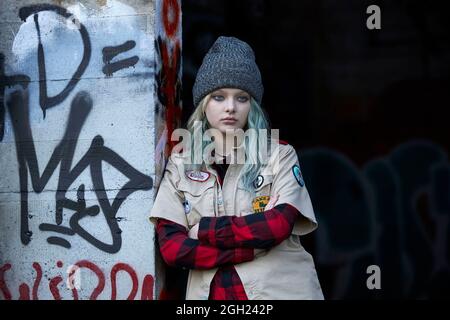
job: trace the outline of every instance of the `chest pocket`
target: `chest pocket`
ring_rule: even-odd
[[[273,175],[259,175],[255,183],[255,191],[257,196],[270,196],[271,189],[273,180]],[[261,179],[260,177],[262,177],[262,181]]]
[[[198,223],[203,216],[214,216],[214,191],[215,179],[211,175],[207,181],[193,181],[187,178],[181,180],[178,186],[178,188],[182,193],[184,197],[184,202],[183,204],[189,227],[191,227]]]
[[[239,187],[238,192],[238,196],[239,202],[238,204],[240,215],[243,215],[255,213],[263,211],[265,204],[270,200],[271,188],[272,190],[273,175],[260,175],[262,179],[258,177],[255,181],[255,195],[253,195],[249,192],[245,190],[241,187]]]

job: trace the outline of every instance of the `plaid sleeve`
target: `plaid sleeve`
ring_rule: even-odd
[[[244,247],[266,249],[274,246],[280,243],[287,238],[291,233],[296,219],[300,213],[296,208],[289,204],[285,203],[277,205],[272,209],[259,213],[251,214],[239,217],[235,216],[209,217],[202,217],[200,221],[198,233],[198,238],[202,243],[209,244],[215,247],[222,248],[235,248]]]
[[[161,254],[164,260],[168,265],[176,267],[182,267],[190,269],[211,269],[223,265],[231,265],[254,260],[254,249],[248,248],[220,249],[207,244],[203,244],[199,241],[188,237],[188,233],[185,227],[169,220],[162,219],[158,219],[157,226],[157,233]]]

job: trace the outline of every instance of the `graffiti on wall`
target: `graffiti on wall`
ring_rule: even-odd
[[[30,128],[28,99],[26,93],[18,91],[13,93],[7,104],[12,120],[15,136],[19,164],[19,173],[21,184],[21,239],[23,244],[28,244],[31,240],[32,233],[28,226],[28,168],[31,178],[33,190],[38,193],[43,191],[47,183],[59,164],[60,166],[58,189],[56,193],[55,224],[43,223],[38,227],[42,231],[50,231],[69,236],[77,234],[100,250],[111,253],[119,252],[121,245],[121,232],[116,215],[123,201],[132,193],[138,190],[149,190],[152,186],[152,179],[132,167],[121,157],[105,145],[102,136],[96,136],[93,140],[90,148],[80,161],[72,167],[72,162],[78,136],[88,115],[92,108],[92,100],[87,92],[79,92],[72,101],[68,124],[63,138],[54,151],[47,165],[41,175],[39,171],[36,152]],[[77,201],[70,200],[65,195],[70,186],[86,168],[89,168],[97,197],[100,206],[87,207],[84,197],[85,187],[82,183],[78,188],[77,195]],[[118,192],[112,203],[108,199],[105,188],[102,170],[102,162],[108,163],[119,171],[130,180]],[[112,244],[105,243],[96,238],[80,226],[80,222],[83,218],[97,216],[100,212],[100,207],[107,222],[112,238]],[[70,242],[60,237],[50,237],[46,240],[51,244],[71,248]],[[70,227],[62,226],[63,209],[71,209],[75,212],[70,219]]]
[[[70,281],[70,285],[67,285],[70,289],[74,300],[79,300],[78,290],[73,276],[75,272],[81,272],[82,269],[88,269],[94,274],[97,282],[89,296],[89,300],[96,300],[105,289],[106,278],[104,272],[99,266],[92,262],[87,260],[80,260],[73,265],[72,271],[68,273],[66,282],[61,275],[54,276],[48,280],[48,288],[54,300],[62,300],[60,289]],[[138,294],[139,285],[139,281],[137,273],[129,264],[123,263],[116,263],[111,269],[109,276],[111,283],[110,282],[111,291],[110,300],[117,300],[117,288],[121,286],[117,281],[117,273],[122,272],[127,273],[132,283],[130,291],[126,299],[134,301]],[[22,282],[19,287],[19,300],[39,300],[39,290],[43,282],[43,269],[40,263],[34,261],[32,265],[36,275],[30,291],[30,285]],[[142,280],[140,300],[153,300],[153,295],[154,279],[152,275],[145,275]],[[5,279],[5,274],[13,267],[8,263],[0,267],[0,290],[5,300],[12,300],[12,294]],[[57,268],[61,269],[64,265],[62,261],[56,261]]]
[[[165,150],[157,150],[155,155],[161,158],[166,158],[175,144],[170,138],[173,131],[180,125],[181,111],[181,45],[180,40],[177,36],[181,27],[181,8],[178,0],[163,0],[160,14],[162,19],[162,32],[155,41],[155,45],[159,68],[156,73],[155,89],[159,100],[159,107],[156,111],[163,112],[162,116],[166,127],[160,135],[160,140],[168,143],[159,143],[156,145],[168,147]]]
[[[119,252],[121,245],[121,234],[116,215],[123,201],[132,193],[138,190],[148,190],[152,188],[152,179],[135,169],[119,155],[105,145],[102,136],[98,135],[92,141],[90,148],[78,163],[72,164],[75,150],[79,135],[87,118],[93,107],[93,103],[89,93],[83,91],[76,94],[71,103],[70,113],[66,130],[61,141],[54,150],[50,159],[41,175],[38,164],[36,150],[30,126],[28,100],[26,91],[14,91],[6,104],[12,120],[16,144],[19,167],[19,174],[21,194],[21,240],[23,244],[28,244],[31,240],[32,233],[28,226],[28,174],[30,174],[33,190],[38,193],[42,192],[56,169],[60,165],[59,179],[56,195],[55,224],[44,223],[39,226],[40,231],[50,231],[69,236],[77,234],[100,250],[111,253]],[[81,22],[79,31],[83,42],[83,58],[77,70],[63,91],[52,97],[48,97],[46,81],[45,53],[40,37],[38,17],[38,12],[52,10],[65,17],[70,17],[69,13],[63,8],[51,5],[37,5],[20,9],[20,17],[24,20],[29,16],[33,14],[39,41],[38,47],[39,83],[40,104],[44,114],[47,109],[57,106],[74,90],[89,62],[91,46],[88,33]],[[86,168],[90,169],[92,180],[100,206],[87,207],[84,199],[85,187],[82,183],[78,188],[77,195],[77,201],[70,200],[65,195],[70,186]],[[96,216],[102,211],[107,222],[112,238],[112,244],[104,243],[81,227],[80,222],[83,218]],[[102,170],[102,162],[110,164],[130,180],[123,185],[111,203],[106,194]],[[104,61],[108,62],[103,71],[106,75],[136,63],[138,58],[134,57],[110,64],[111,59],[121,52],[128,50],[134,43],[130,42],[124,46],[114,47],[107,47],[103,48]],[[51,236],[47,240],[49,244],[70,248],[70,242],[63,238]],[[63,209],[70,209],[75,211],[70,220],[70,227],[62,226],[62,215]]]
[[[309,189],[320,226],[314,235],[315,251],[319,273],[326,279],[335,279],[331,281],[322,281],[327,297],[332,299],[365,298],[429,298],[441,296],[447,292],[450,275],[450,248],[447,237],[450,230],[450,167],[447,154],[441,147],[429,141],[412,141],[399,146],[386,157],[372,160],[361,170],[352,164],[350,160],[333,150],[324,148],[308,150],[302,153],[302,160]],[[366,286],[366,267],[373,264],[380,266],[382,277],[382,290],[369,291]]]
[[[69,82],[63,90],[58,94],[52,97],[48,96],[46,75],[45,54],[41,38],[41,33],[39,23],[39,12],[46,11],[51,11],[67,19],[71,17],[71,14],[64,8],[58,6],[46,4],[22,7],[19,11],[19,16],[22,21],[25,21],[28,17],[32,15],[35,24],[38,37],[38,47],[37,54],[38,58],[39,80],[39,89],[40,105],[45,118],[47,108],[48,109],[57,106],[66,98],[75,87],[77,83],[81,78],[88,65],[91,53],[91,45],[88,33],[83,24],[79,24],[79,31],[84,47],[82,59],[77,69],[72,76]]]
[[[25,89],[28,87],[29,77],[25,75],[17,75],[9,76],[5,75],[4,65],[5,61],[4,54],[0,52],[0,143],[3,139],[4,133],[5,115],[4,98],[4,93],[6,86],[11,87],[15,85],[19,84]]]
[[[151,90],[154,82],[152,36],[136,22],[140,17],[131,7],[114,0],[96,11],[97,16],[127,12],[128,16],[108,19],[87,20],[84,6],[77,4],[67,9],[53,4],[30,5],[21,8],[17,14],[23,22],[16,36],[10,53],[0,53],[0,150],[2,163],[8,164],[7,173],[1,177],[5,197],[0,198],[2,234],[0,241],[0,299],[64,299],[67,295],[63,290],[65,282],[64,261],[78,261],[74,265],[91,275],[82,290],[72,289],[72,299],[111,299],[153,299],[154,287],[151,226],[141,223],[144,211],[142,204],[150,205],[149,193],[134,195],[139,191],[150,191],[153,187],[153,178],[139,169],[143,167],[150,173],[152,162],[142,158],[148,153],[152,160],[149,125],[153,120],[153,96]],[[141,135],[142,141],[131,135],[129,140],[117,133],[134,130]],[[135,105],[130,108],[122,100],[132,92]],[[142,236],[142,243],[134,243],[131,252],[129,242]],[[129,153],[123,153],[124,145],[133,147]],[[108,254],[117,254],[114,259],[108,259]],[[115,119],[118,111],[124,119]],[[104,36],[114,30],[114,37]],[[79,21],[73,12],[83,17]]]
[[[139,56],[134,56],[124,59],[117,61],[111,63],[111,60],[118,55],[122,53],[130,50],[136,46],[135,41],[130,40],[118,46],[112,46],[104,47],[102,51],[103,55],[103,59],[104,65],[102,71],[105,75],[110,77],[115,72],[122,69],[134,66],[139,60]]]

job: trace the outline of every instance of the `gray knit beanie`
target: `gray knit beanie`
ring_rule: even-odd
[[[251,47],[245,42],[233,37],[228,37],[220,36],[211,47],[205,56],[197,74],[193,89],[193,94],[194,106],[197,106],[202,99],[208,94],[220,88],[228,87],[241,89],[249,93],[260,105],[263,94],[263,86],[260,72],[255,60],[255,56]]]

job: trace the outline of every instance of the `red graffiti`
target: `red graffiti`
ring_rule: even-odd
[[[11,300],[11,295],[4,279],[4,273],[11,268],[11,264],[6,264],[0,268],[0,289],[3,293],[5,300]],[[33,267],[36,272],[36,278],[33,285],[32,296],[32,300],[38,300],[38,290],[40,282],[42,278],[42,269],[39,263],[34,262]],[[19,300],[30,300],[30,290],[28,284],[22,283],[19,287]]]
[[[169,45],[159,37],[157,44],[162,64],[162,68],[158,74],[157,79],[159,90],[159,98],[161,102],[166,108],[166,113],[165,117],[167,128],[167,135],[169,142],[169,153],[177,142],[170,139],[172,133],[177,126],[181,115],[180,101],[181,89],[181,81],[179,80],[180,62],[181,52],[180,43],[176,42],[169,52]]]
[[[59,291],[57,287],[58,284],[63,281],[62,277],[58,276],[53,278],[52,278],[49,283],[49,288],[51,292],[54,299],[56,300],[60,300],[62,299],[60,295]]]
[[[156,75],[159,102],[165,107],[165,115],[164,117],[167,129],[167,137],[168,143],[164,152],[165,157],[169,154],[178,141],[171,141],[171,136],[175,128],[179,126],[181,115],[181,46],[180,41],[176,36],[180,27],[181,13],[180,5],[178,0],[163,0],[161,12],[162,17],[163,31],[158,37],[156,41],[156,46],[160,69]]]
[[[163,16],[162,14],[164,28],[166,33],[169,38],[173,38],[177,32],[179,24],[180,8],[177,0],[164,0],[162,6]]]
[[[0,290],[2,291],[5,300],[11,300],[11,294],[8,288],[4,279],[4,273],[11,268],[11,264],[6,264],[0,268]],[[38,300],[38,293],[37,295],[39,285],[42,278],[42,269],[38,263],[34,262],[33,267],[36,272],[36,278],[34,282],[32,294],[32,300]],[[19,287],[19,300],[30,300],[30,290],[28,284],[22,283]]]
[[[30,300],[30,291],[29,286],[24,283],[22,283],[19,287],[19,291],[20,297],[19,295],[19,300]]]
[[[38,300],[38,290],[40,282],[42,278],[42,269],[40,265],[34,261],[33,266],[33,267],[36,271],[36,278],[33,285],[32,298],[34,300]],[[28,285],[24,283],[22,283],[19,287],[19,293],[20,295],[19,300],[30,300],[30,290]]]
[[[60,300],[62,299],[60,293],[59,294],[58,284],[63,281],[63,278],[59,276],[52,278],[49,283],[49,288],[55,300]],[[57,266],[58,268],[62,268],[63,264],[62,261],[57,261]]]
[[[151,275],[147,275],[144,277],[143,284],[141,298],[141,300],[153,300],[153,295],[154,279]]]
[[[130,276],[132,280],[132,289],[129,296],[128,296],[127,300],[134,300],[135,297],[138,289],[138,281],[137,276],[135,272],[128,264],[122,263],[118,263],[112,268],[111,273],[111,288],[112,286],[111,300],[116,300],[116,275],[118,271],[126,271]]]
[[[74,265],[76,265],[81,268],[85,267],[91,270],[95,273],[98,278],[98,284],[96,288],[93,291],[90,297],[90,300],[95,300],[98,296],[103,290],[105,286],[105,277],[103,273],[100,268],[93,263],[87,260],[83,260],[78,262]]]
[[[3,294],[5,300],[11,300],[11,294],[4,279],[4,276],[5,272],[11,268],[11,264],[7,264],[9,263],[6,264],[0,268],[0,290]]]
[[[33,267],[36,271],[37,275],[33,286],[33,290],[32,294],[33,296],[33,300],[38,300],[38,289],[40,282],[42,278],[42,269],[38,262],[34,262],[33,265]]]
[[[127,298],[129,300],[133,300],[136,298],[139,286],[139,280],[136,272],[129,264],[123,263],[117,263],[112,268],[110,273],[111,281],[111,300],[117,300],[117,288],[120,287],[117,282],[117,273],[124,270],[130,277],[132,281],[132,288]],[[105,276],[103,271],[95,264],[87,260],[81,260],[74,264],[80,269],[86,268],[92,271],[98,277],[98,283],[89,297],[90,300],[96,300],[103,291],[105,287]],[[141,300],[153,300],[154,279],[152,275],[145,275],[142,284]],[[7,263],[0,267],[0,291],[3,295],[4,300],[11,300],[12,296],[5,280],[5,273],[11,269],[11,264]],[[38,300],[38,291],[42,278],[43,272],[39,262],[34,262],[33,267],[36,272],[36,277],[33,284],[32,295],[32,300]],[[51,294],[55,300],[63,300],[58,287],[64,279],[60,276],[55,276],[49,280],[48,286]],[[19,294],[19,300],[30,300],[30,287],[25,283],[21,283],[18,288]],[[77,290],[74,286],[72,289],[73,300],[78,300],[78,294]],[[70,281],[76,269],[72,269],[67,279]],[[58,260],[57,266],[61,268],[64,264]]]

